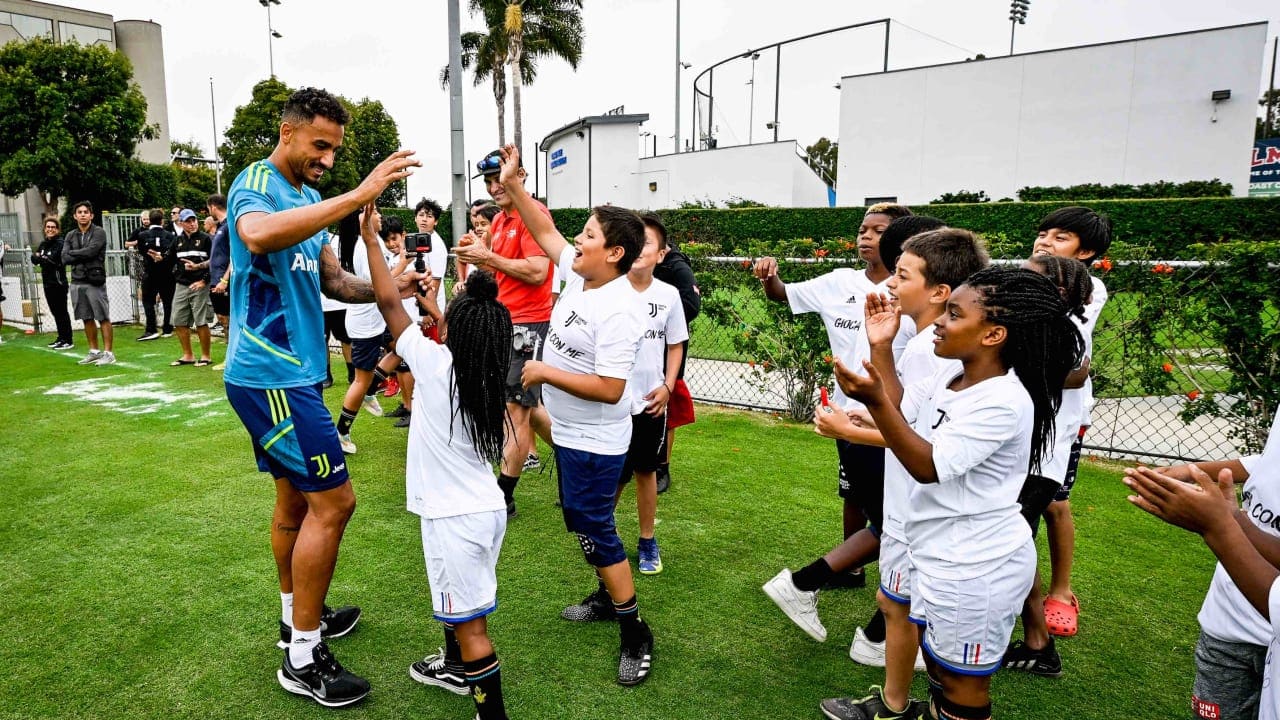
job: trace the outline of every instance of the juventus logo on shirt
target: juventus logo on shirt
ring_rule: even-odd
[[[941,409],[937,409],[939,416],[937,420],[931,427],[931,429],[937,429],[941,424],[949,419],[947,414],[945,410]]]
[[[574,324],[586,325],[587,321],[579,316],[576,311],[571,311],[569,316],[563,325],[567,328]]]
[[[662,309],[666,309],[664,307],[654,303],[648,303],[649,312],[649,316],[655,318],[658,316],[658,312]]]

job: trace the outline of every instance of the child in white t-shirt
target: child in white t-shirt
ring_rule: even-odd
[[[1201,535],[1220,561],[1200,615],[1202,630],[1196,653],[1197,674],[1193,702],[1193,717],[1280,719],[1280,572],[1280,538],[1274,525],[1274,510],[1280,491],[1280,477],[1276,470],[1280,454],[1280,415],[1274,420],[1263,455],[1225,462],[1200,463],[1158,470],[1142,467],[1126,470],[1124,481],[1135,494],[1128,497],[1130,502],[1169,523]],[[1243,494],[1243,507],[1237,504],[1233,479],[1248,478]],[[1240,643],[1213,637],[1227,634]]]
[[[663,566],[655,534],[658,468],[663,458],[667,432],[666,409],[675,387],[684,354],[684,343],[689,337],[680,295],[674,286],[654,278],[654,269],[668,250],[665,238],[656,228],[646,225],[643,249],[626,276],[637,294],[644,329],[633,374],[628,381],[628,392],[632,401],[632,437],[618,488],[618,498],[634,473],[639,526],[638,569],[641,574],[654,575],[662,572]]]
[[[561,272],[566,284],[553,310],[541,361],[527,361],[521,374],[524,388],[541,382],[555,447],[562,511],[568,530],[576,534],[588,563],[594,567],[602,585],[581,604],[568,607],[561,615],[570,620],[618,619],[621,639],[617,681],[623,685],[637,685],[648,677],[652,664],[653,634],[639,615],[633,576],[614,521],[614,500],[631,438],[631,400],[627,392],[643,331],[636,293],[625,276],[644,245],[644,224],[634,212],[613,206],[595,207],[583,230],[571,247],[523,186],[520,175],[519,150],[509,145],[502,150],[500,180],[536,242]]]
[[[1018,496],[1029,467],[1036,465],[1052,443],[1053,422],[1066,376],[1080,363],[1084,345],[1055,286],[1035,271],[991,267],[974,273],[948,300],[947,311],[934,326],[936,355],[961,361],[961,372],[946,368],[933,377],[905,388],[900,408],[892,402],[880,372],[870,362],[863,365],[868,376],[857,375],[838,362],[837,375],[847,394],[862,401],[888,447],[916,483],[910,489],[905,523],[911,578],[911,621],[922,627],[921,641],[932,682],[931,701],[923,716],[932,720],[942,717],[978,720],[991,717],[990,678],[997,670],[1034,574],[1035,552],[1029,527],[1020,514]]]
[[[501,457],[507,417],[503,392],[510,351],[511,315],[497,300],[497,285],[489,273],[474,271],[466,293],[457,297],[442,317],[433,291],[426,294],[424,304],[443,329],[444,345],[426,338],[403,304],[371,228],[364,240],[378,306],[396,343],[397,351],[417,378],[406,461],[407,509],[421,517],[421,531],[434,617],[445,625],[445,648],[411,665],[410,676],[420,682],[474,697],[477,716],[483,720],[505,719],[499,662],[487,634],[487,616],[496,610],[496,566],[507,524],[506,505],[491,468]],[[454,363],[454,356],[464,357],[465,363]]]

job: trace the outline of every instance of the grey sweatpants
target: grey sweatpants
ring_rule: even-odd
[[[1234,643],[1217,639],[1201,631],[1195,652],[1196,675],[1194,680],[1191,717],[1197,720],[1257,720],[1259,713],[1259,704],[1268,647],[1245,643]]]

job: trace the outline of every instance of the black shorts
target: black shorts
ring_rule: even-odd
[[[228,293],[221,293],[209,292],[210,302],[213,312],[217,315],[226,316],[230,316],[230,301]]]
[[[836,440],[839,457],[839,496],[847,502],[851,502],[861,510],[876,530],[883,526],[883,512],[885,449],[871,446],[855,444]]]
[[[506,380],[506,402],[517,404],[529,408],[537,407],[541,402],[541,385],[534,385],[527,389],[522,386],[521,377],[525,362],[542,357],[542,346],[545,341],[549,328],[549,322],[517,324],[513,326],[513,348]],[[515,347],[518,338],[527,338],[520,342],[520,347]]]
[[[1059,491],[1061,486],[1054,480],[1038,475],[1030,474],[1026,479],[1018,497],[1021,513],[1030,526],[1033,537],[1037,534],[1041,518]]]
[[[632,437],[620,480],[620,485],[628,483],[635,472],[656,472],[663,457],[666,434],[666,413],[656,417],[643,412],[632,416]]]
[[[1071,446],[1066,473],[1061,487],[1053,498],[1054,502],[1068,501],[1077,478],[1078,465],[1081,456],[1083,440],[1089,426],[1082,425],[1075,440]]]
[[[351,340],[352,350],[352,363],[356,369],[371,372],[375,369],[390,341],[390,334],[385,332],[381,335],[370,338],[355,338]]]
[[[326,311],[323,314],[326,339],[331,336],[341,343],[350,344],[351,340],[347,332],[345,322],[346,312],[345,308],[340,310]]]

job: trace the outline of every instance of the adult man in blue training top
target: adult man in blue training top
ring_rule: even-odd
[[[277,146],[267,159],[253,163],[239,174],[229,192],[229,227],[232,274],[229,289],[232,312],[225,375],[227,396],[251,436],[259,469],[274,476],[276,499],[270,539],[278,570],[282,604],[280,633],[285,655],[277,677],[283,688],[329,707],[349,706],[369,693],[368,681],[343,669],[321,638],[341,636],[354,626],[361,612],[355,606],[331,610],[324,606],[344,529],[356,504],[338,437],[321,395],[328,355],[324,340],[320,293],[347,303],[374,303],[372,285],[344,271],[329,246],[326,228],[374,200],[392,183],[403,181],[418,163],[407,150],[389,155],[356,189],[322,202],[313,186],[333,164],[349,115],[335,97],[322,89],[304,88],[291,95],[283,109]],[[418,274],[406,273],[399,280],[406,298],[417,288]]]

